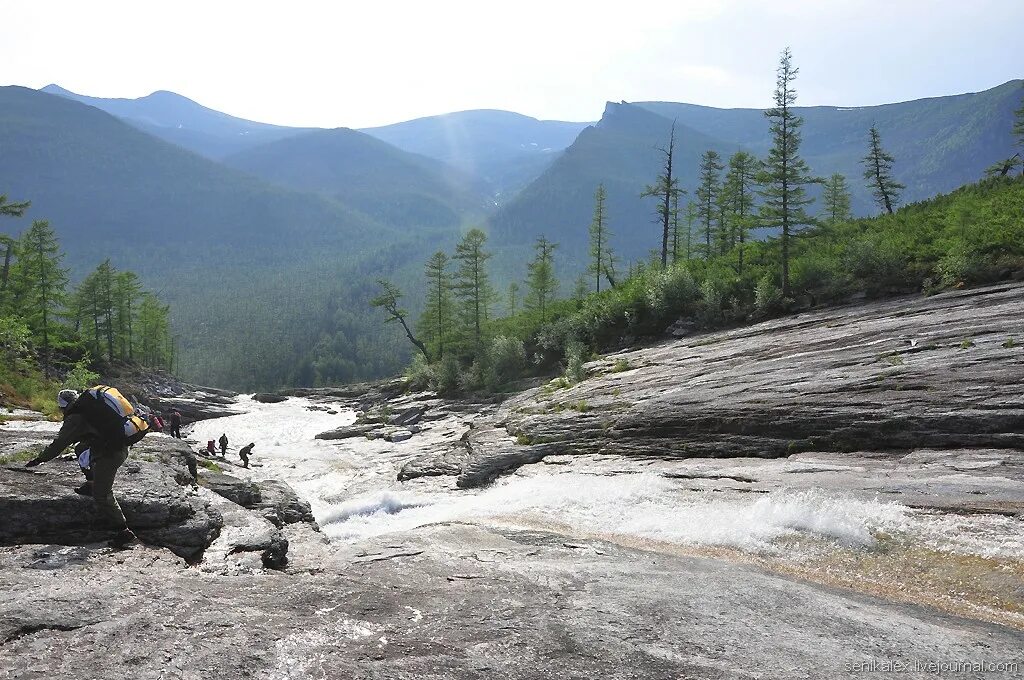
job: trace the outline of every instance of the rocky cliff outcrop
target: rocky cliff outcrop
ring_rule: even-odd
[[[611,454],[639,457],[782,457],[804,452],[884,451],[1024,448],[1024,285],[1011,284],[804,313],[733,330],[697,335],[652,347],[616,354],[586,365],[587,379],[566,389],[556,383],[523,393],[504,403],[493,418],[468,431],[458,471],[460,486],[478,486],[509,470],[552,454]],[[436,466],[418,456],[400,474],[400,478],[413,478],[423,469],[454,470],[452,452],[438,452]]]
[[[186,457],[191,454],[183,443],[167,438],[150,438],[133,447],[132,454],[118,473],[114,490],[130,525],[143,540],[151,544],[166,547],[180,557],[196,561],[218,535],[223,525],[221,514],[193,492]],[[56,543],[68,545],[82,545],[105,540],[111,536],[109,529],[98,524],[93,499],[74,494],[73,489],[83,481],[77,462],[68,456],[31,469],[9,466],[0,475],[0,514],[5,520],[0,526],[0,545],[27,543]]]

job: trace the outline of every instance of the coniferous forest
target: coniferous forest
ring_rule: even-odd
[[[581,366],[592,354],[663,336],[667,327],[677,322],[695,330],[737,326],[817,306],[912,293],[930,294],[955,287],[1024,277],[1024,176],[1013,173],[1016,155],[992,165],[980,181],[925,201],[901,205],[903,186],[894,172],[896,158],[886,150],[880,131],[873,124],[865,132],[860,177],[816,176],[801,154],[804,119],[795,112],[797,68],[787,48],[779,61],[773,107],[763,113],[773,144],[763,159],[741,150],[725,159],[709,148],[699,158],[696,187],[682,187],[675,125],[658,151],[657,174],[640,195],[650,201],[659,238],[651,243],[650,258],[629,263],[624,272],[611,246],[606,192],[602,183],[594,188],[592,223],[577,228],[589,238],[589,249],[574,256],[588,265],[568,295],[560,295],[554,265],[559,245],[539,235],[522,285],[512,282],[507,297],[499,296],[489,279],[486,235],[476,228],[467,233],[451,255],[438,250],[426,264],[427,285],[418,337],[407,330],[407,337],[419,349],[407,373],[413,384],[446,392],[501,390],[523,377],[560,371],[569,383],[581,380]],[[875,201],[877,217],[852,217],[850,183],[862,182]],[[390,320],[408,315],[397,307],[402,291],[384,280]],[[1024,102],[1012,124],[1016,145],[1024,149]],[[756,230],[768,237],[750,239]]]
[[[788,50],[783,54],[768,110],[726,110],[667,102],[610,103],[598,124],[540,121],[502,112],[468,112],[363,130],[286,128],[233,119],[167,92],[136,100],[106,100],[76,95],[60,88],[0,88],[0,188],[9,198],[5,229],[4,308],[28,328],[39,367],[46,372],[88,356],[90,361],[124,360],[169,367],[194,382],[244,389],[326,385],[391,376],[417,360],[461,375],[460,390],[504,381],[488,373],[490,344],[498,343],[514,356],[507,378],[565,366],[567,346],[591,352],[634,339],[656,337],[680,317],[702,327],[736,324],[813,305],[995,279],[1016,267],[1012,199],[1021,167],[1024,90],[1016,80],[980,93],[873,107],[799,107],[799,67]],[[186,111],[202,136],[157,123],[163,110]],[[396,333],[376,306],[381,297],[393,300],[408,328]],[[655,304],[661,280],[676,280],[675,302]],[[453,130],[463,130],[457,157],[443,149]],[[590,313],[588,332],[557,330]],[[21,263],[30,234],[38,255]],[[36,214],[48,217],[51,229],[34,226]],[[990,229],[1010,235],[995,244]],[[31,198],[32,212],[17,207]]]
[[[0,387],[7,396],[28,406],[50,405],[55,382],[80,389],[99,376],[93,371],[116,361],[151,369],[174,371],[176,356],[170,328],[170,309],[153,293],[144,289],[134,271],[116,271],[108,258],[76,284],[71,286],[68,269],[64,265],[65,256],[54,230],[46,220],[33,220],[31,226],[17,239],[5,236],[0,241],[3,251],[0,275]],[[30,202],[10,200],[6,195],[0,195],[0,216],[21,217],[32,208]]]

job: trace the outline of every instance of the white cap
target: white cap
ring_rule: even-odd
[[[57,396],[57,403],[59,408],[64,409],[68,407],[76,401],[79,395],[75,390],[66,389],[68,390],[61,390]]]

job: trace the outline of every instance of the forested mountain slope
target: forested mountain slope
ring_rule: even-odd
[[[301,133],[308,129],[279,126],[242,119],[205,107],[192,100],[173,92],[158,91],[137,99],[91,97],[71,92],[52,83],[40,91],[74,100],[103,110],[146,132],[210,158],[217,159],[242,150]]]
[[[357,208],[386,224],[405,229],[458,226],[469,216],[482,214],[487,207],[486,193],[472,178],[437,160],[406,152],[368,135],[351,129],[339,129],[308,132],[231,155],[224,160],[226,164],[283,186],[325,194]]]
[[[529,243],[541,233],[557,242],[577,245],[584,242],[593,207],[593,194],[598,183],[604,182],[608,193],[607,206],[616,249],[627,261],[642,258],[657,245],[658,228],[653,223],[654,200],[640,198],[640,193],[660,173],[662,160],[657,148],[667,146],[670,126],[676,120],[676,174],[692,200],[697,182],[699,155],[709,148],[723,154],[723,162],[738,149],[764,155],[770,143],[768,123],[760,109],[723,109],[671,103],[608,104],[601,122],[581,133],[574,144],[541,176],[519,194],[492,219],[492,234],[502,243]],[[852,191],[854,214],[864,215],[877,213],[862,177],[861,158],[867,154],[868,129],[875,123],[886,149],[896,157],[894,174],[905,185],[904,203],[925,199],[979,178],[986,167],[1010,154],[1013,113],[1024,96],[1020,81],[1012,81],[989,91],[872,107],[816,107],[795,109],[804,117],[802,155],[816,175],[824,178],[838,171],[846,176]],[[811,205],[811,212],[822,212],[821,204]]]
[[[539,175],[576,137],[589,123],[540,120],[512,112],[497,110],[472,110],[422,118],[381,127],[367,128],[362,131],[407,151],[438,159],[486,182],[499,201],[516,192]]]
[[[25,219],[8,221],[8,228],[19,232],[33,219],[49,219],[58,233],[75,279],[108,257],[116,267],[132,269],[171,306],[184,377],[208,384],[249,387],[284,383],[295,369],[297,354],[308,350],[328,299],[359,310],[348,326],[349,359],[359,371],[354,377],[366,377],[397,368],[398,361],[364,300],[349,301],[352,267],[361,266],[361,276],[372,281],[377,266],[388,271],[405,263],[380,248],[401,248],[404,236],[357,211],[325,197],[279,188],[156,139],[95,108],[25,88],[0,87],[0,193],[33,203]]]

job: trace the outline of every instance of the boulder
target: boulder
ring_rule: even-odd
[[[337,440],[350,438],[364,436],[378,428],[378,424],[368,423],[363,424],[356,424],[340,427],[336,429],[320,433],[315,436],[315,439],[328,440]]]
[[[200,474],[201,485],[218,495],[244,508],[257,511],[264,518],[278,528],[288,524],[302,522],[316,524],[309,503],[299,497],[287,483],[277,480],[265,480],[254,482],[234,477],[230,475],[202,470]]]
[[[116,478],[114,492],[132,529],[147,543],[166,547],[185,559],[196,560],[217,536],[223,525],[223,517],[194,492],[184,453],[167,438],[135,446]],[[109,539],[111,531],[99,525],[93,500],[76,494],[73,490],[84,480],[76,462],[70,457],[51,461],[33,469],[8,468],[0,477],[0,544],[47,543],[69,545],[83,545]]]
[[[202,486],[227,499],[237,504],[248,508],[257,506],[263,500],[261,492],[258,486],[252,482],[221,473],[209,471],[204,468],[199,470],[199,481]]]
[[[280,403],[285,401],[289,398],[283,395],[272,393],[255,393],[252,397],[253,401],[261,403]]]
[[[411,439],[413,435],[411,431],[404,429],[399,429],[387,432],[383,438],[387,441],[394,443],[402,442]]]

